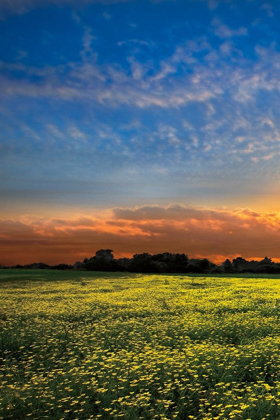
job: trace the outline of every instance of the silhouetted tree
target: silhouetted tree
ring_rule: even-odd
[[[153,273],[159,273],[160,271],[160,266],[157,261],[153,261],[152,259],[152,255],[148,253],[145,253],[141,254],[135,254],[132,259],[131,263],[128,268],[128,271],[134,272]]]
[[[101,249],[96,252],[96,259],[100,259],[106,261],[113,261],[114,259],[114,255],[112,254],[113,250],[109,249]]]
[[[103,249],[98,251],[97,251],[95,256],[90,258],[90,259],[84,261],[85,270],[90,271],[121,271],[121,267],[119,266],[112,253],[113,251],[108,249],[104,250]]]
[[[245,259],[241,257],[237,257],[236,259],[233,259],[232,263],[233,269],[237,272],[245,272],[247,271],[249,262]]]
[[[272,259],[267,257],[267,255],[264,259],[259,262],[259,264],[264,264],[269,265],[273,264]]]
[[[222,267],[225,273],[231,273],[233,270],[233,266],[230,260],[228,259],[227,259],[222,263]]]

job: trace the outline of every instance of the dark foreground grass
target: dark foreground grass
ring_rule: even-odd
[[[0,321],[0,390],[1,398],[0,419],[8,419],[139,419],[280,419],[280,330],[279,317],[280,279],[229,278],[130,274],[40,270],[0,270],[1,296]]]

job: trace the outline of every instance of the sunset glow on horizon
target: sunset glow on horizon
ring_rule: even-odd
[[[19,220],[5,219],[0,221],[1,236],[1,244],[0,249],[3,265],[22,264],[42,261],[49,264],[72,263],[94,255],[97,250],[103,248],[112,248],[116,258],[131,257],[137,253],[148,252],[152,254],[167,252],[178,253],[185,253],[191,258],[207,258],[220,265],[226,258],[232,259],[242,255],[244,258],[259,260],[264,257],[264,252],[272,258],[274,262],[279,262],[278,246],[280,239],[280,212],[255,212],[249,209],[242,209],[230,210],[219,208],[188,207],[177,205],[172,205],[167,207],[149,206],[134,208],[117,208],[106,212],[94,217],[90,215],[78,215],[71,218],[48,218],[33,215],[20,217]]]
[[[0,5],[0,31],[2,42],[0,46],[0,122],[0,265],[26,264],[41,261],[49,264],[70,263],[93,256],[98,249],[111,248],[116,258],[144,252],[155,253],[169,252],[184,253],[191,258],[207,258],[217,263],[240,256],[260,260],[266,256],[280,262],[280,33],[279,28],[280,4],[271,0],[45,0],[1,0]]]

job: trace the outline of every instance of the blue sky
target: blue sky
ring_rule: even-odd
[[[48,202],[55,206],[108,206],[179,202],[197,204],[239,205],[247,196],[258,203],[258,197],[276,193],[279,183],[279,75],[280,57],[279,6],[276,2],[254,1],[86,1],[47,1],[40,2],[19,0],[12,3],[3,1],[0,6],[1,60],[1,161],[2,195],[10,212],[18,199],[26,207]]]
[[[87,214],[114,208],[150,205],[165,206],[172,205],[241,208],[249,207],[257,211],[280,211],[279,189],[280,185],[279,147],[280,137],[280,33],[279,29],[280,5],[277,1],[253,0],[232,1],[200,0],[127,1],[115,0],[41,0],[2,0],[0,4],[0,91],[0,172],[1,216],[5,218],[32,214],[52,217],[80,213]]]

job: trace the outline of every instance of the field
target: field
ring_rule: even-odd
[[[6,419],[167,419],[280,419],[280,279],[201,277],[178,275],[145,275],[84,272],[65,272],[38,270],[0,270],[1,305],[0,310],[0,419]]]

